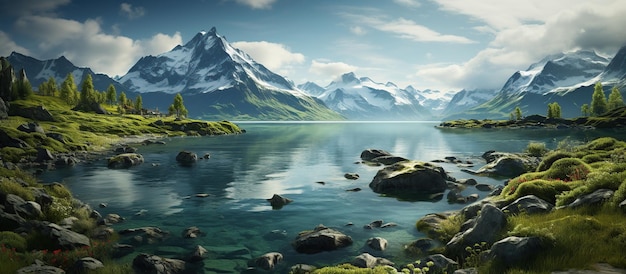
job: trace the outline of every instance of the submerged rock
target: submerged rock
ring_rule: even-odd
[[[439,193],[445,191],[447,187],[446,180],[448,177],[443,168],[427,163],[415,161],[403,161],[379,170],[369,185],[377,193],[393,194],[406,193],[408,192],[418,194],[430,194]]]
[[[139,165],[143,163],[144,163],[144,159],[142,155],[135,153],[123,153],[112,157],[108,159],[108,165],[107,163],[108,168],[113,169],[119,169],[128,168]]]
[[[323,225],[319,225],[313,230],[300,232],[296,239],[292,244],[297,252],[310,254],[317,253],[324,251],[331,251],[348,246],[352,244],[352,238],[336,230],[326,227]]]
[[[292,202],[293,202],[293,200],[282,196],[277,194],[275,194],[269,199],[266,200],[269,201],[273,209],[279,209],[288,204]]]
[[[394,263],[384,258],[376,257],[373,256],[368,253],[362,253],[354,258],[351,263],[353,265],[362,268],[373,268],[380,265],[387,265],[392,266],[395,264]]]
[[[283,256],[281,253],[275,252],[270,252],[256,258],[248,262],[248,266],[252,267],[259,268],[269,271],[269,270],[273,270],[277,264],[281,262],[283,260]]]
[[[135,271],[139,273],[166,273],[170,274],[179,273],[183,273],[186,268],[186,264],[183,260],[164,258],[157,256],[143,253],[138,255],[133,259],[132,266]]]
[[[176,161],[182,164],[191,164],[195,163],[198,159],[198,158],[197,154],[189,151],[181,151],[177,154],[176,159]]]
[[[388,242],[386,239],[379,237],[372,237],[374,238],[369,238],[366,243],[369,247],[375,250],[382,251],[384,251],[386,248],[388,244]]]
[[[388,152],[384,150],[376,149],[367,149],[361,152],[360,158],[365,161],[371,161],[375,158],[383,156],[392,156],[391,153]]]

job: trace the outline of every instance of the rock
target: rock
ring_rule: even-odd
[[[273,209],[279,209],[288,204],[294,201],[277,194],[274,194],[271,199],[267,199],[265,200],[269,201]]]
[[[4,130],[0,129],[0,148],[5,147],[26,148],[31,147],[26,142],[18,138],[13,137],[8,134]]]
[[[118,232],[119,235],[128,236],[133,236],[134,242],[142,243],[146,243],[150,244],[162,241],[169,236],[169,232],[162,230],[157,227],[143,227],[139,228],[134,228],[122,230]]]
[[[49,206],[53,203],[53,197],[48,194],[47,193],[44,189],[40,188],[32,188],[33,194],[35,198],[35,201],[43,208],[45,208]]]
[[[491,191],[495,188],[491,185],[487,184],[476,184],[475,187],[477,190],[482,191]]]
[[[206,256],[208,252],[205,248],[199,245],[197,245],[194,249],[194,250],[189,257],[188,261],[189,260],[191,262],[195,262],[202,261]]]
[[[125,145],[121,145],[123,146],[118,147],[113,151],[118,154],[131,153],[135,153],[139,150],[136,148],[131,146]]]
[[[462,204],[466,202],[466,201],[465,197],[461,194],[459,190],[455,189],[453,189],[449,191],[446,197],[449,203],[458,203]]]
[[[88,271],[95,270],[101,268],[105,267],[104,266],[102,262],[94,258],[90,257],[84,257],[79,259],[74,263],[73,270],[77,273],[87,273]]]
[[[378,171],[369,186],[375,192],[389,194],[404,194],[407,192],[426,195],[442,192],[447,188],[446,178],[448,177],[443,168],[427,163],[412,161],[404,161],[384,168]]]
[[[203,159],[210,159],[211,156],[210,153],[206,153],[203,155]]]
[[[465,247],[485,242],[489,245],[493,243],[497,234],[506,224],[506,217],[503,212],[492,204],[487,203],[482,206],[480,213],[477,217],[475,222],[472,227],[464,231],[461,231],[454,236],[446,245],[446,249],[452,254],[461,255],[465,252]]]
[[[480,197],[478,194],[474,193],[472,194],[471,194],[466,197],[465,198],[465,202],[470,203],[477,201]]]
[[[528,195],[519,198],[510,204],[501,209],[505,214],[510,215],[518,214],[524,212],[528,214],[532,214],[549,212],[555,206],[539,198],[534,195]]]
[[[369,247],[375,250],[382,251],[384,251],[386,248],[388,244],[388,242],[386,239],[379,237],[372,237],[374,238],[369,238],[366,243]]]
[[[181,233],[183,238],[198,238],[196,237],[206,234],[197,227],[193,226],[186,229]]]
[[[272,270],[274,269],[277,264],[283,260],[283,256],[281,253],[275,252],[271,252],[263,255],[252,260],[248,262],[248,266],[258,268],[260,268],[267,271]]]
[[[493,191],[492,191],[487,195],[490,197],[497,196],[501,195],[502,191],[504,188],[504,186],[502,185],[498,185],[494,187]]]
[[[429,251],[434,248],[438,245],[436,241],[428,238],[423,238],[416,240],[404,246],[404,249],[406,253],[417,255],[428,254]]]
[[[537,254],[542,248],[540,237],[520,237],[512,236],[501,240],[493,244],[488,256],[497,261],[501,262],[505,265],[510,266],[529,261],[533,255]]]
[[[82,234],[77,233],[53,223],[48,223],[41,232],[51,238],[58,247],[65,250],[72,250],[79,249],[85,247],[90,247],[90,241],[88,237]]]
[[[360,158],[365,161],[370,161],[375,158],[383,156],[393,156],[388,152],[383,150],[377,149],[368,149],[361,152]]]
[[[352,244],[352,238],[336,230],[326,227],[322,225],[318,225],[314,230],[300,232],[296,239],[292,244],[297,252],[310,254],[317,253],[324,251],[331,251],[348,246]]]
[[[482,156],[487,160],[487,164],[479,169],[478,171],[463,170],[475,174],[479,174],[500,176],[509,177],[516,177],[526,172],[535,170],[539,163],[537,158],[528,156],[510,153],[487,152]]]
[[[46,121],[51,122],[56,121],[52,115],[45,107],[41,106],[36,106],[34,107],[27,107],[23,108],[19,107],[11,108],[10,112],[12,116],[13,115],[31,119],[39,121]]]
[[[386,156],[382,156],[376,157],[370,160],[372,162],[379,163],[385,165],[391,165],[400,162],[409,160],[405,158],[397,156],[389,155],[384,155]]]
[[[27,221],[25,219],[18,215],[13,213],[9,213],[2,210],[0,210],[0,231],[12,231],[21,227],[26,224]]]
[[[383,223],[383,220],[375,220],[364,226],[364,228],[369,229],[381,227]]]
[[[19,196],[12,194],[7,194],[4,200],[5,211],[9,213],[18,213],[17,211],[20,205],[26,203],[24,199]]]
[[[345,173],[344,176],[346,179],[352,180],[356,180],[359,179],[360,176],[358,174],[354,173]]]
[[[19,215],[29,219],[32,219],[40,216],[44,214],[43,213],[40,204],[37,203],[33,201],[27,201],[27,202],[20,204],[16,209],[16,211]]]
[[[128,168],[139,165],[144,163],[144,159],[142,155],[135,153],[124,153],[112,157],[108,159],[107,167],[111,169],[121,169]]]
[[[103,240],[109,240],[115,233],[114,229],[110,227],[101,225],[92,230],[91,235],[92,238]]]
[[[45,135],[45,131],[44,130],[39,124],[34,122],[32,122],[28,123],[19,125],[17,129],[23,132],[30,133],[40,133]]]
[[[176,157],[176,161],[182,164],[191,164],[195,163],[198,159],[198,158],[197,154],[189,151],[180,151]]]
[[[52,132],[48,132],[47,131],[46,136],[55,140],[63,144],[66,144],[66,141],[64,135],[60,133]]]
[[[35,161],[38,162],[45,162],[50,161],[55,159],[55,158],[49,150],[44,148],[37,148],[37,155]]]
[[[62,269],[56,267],[45,265],[45,263],[39,260],[35,260],[35,261],[36,262],[29,266],[21,268],[17,270],[16,274],[38,274],[42,273],[47,274],[65,274],[66,272]]]
[[[57,159],[54,163],[54,165],[58,167],[73,166],[79,162],[79,161],[77,158],[68,156],[59,156],[61,157],[57,157]]]
[[[457,183],[465,185],[476,185],[478,184],[476,180],[471,178],[467,179],[461,179],[457,181]]]
[[[441,234],[440,225],[441,223],[449,218],[454,216],[454,213],[448,212],[442,213],[434,213],[428,214],[418,220],[416,226],[417,224],[418,231],[423,232],[431,238],[435,238],[436,239],[440,238]]]
[[[583,195],[577,198],[574,202],[570,203],[567,207],[574,208],[583,205],[593,205],[600,204],[609,199],[614,195],[614,191],[609,189],[599,189],[589,194]]]
[[[420,268],[427,267],[428,262],[432,262],[434,264],[429,268],[429,272],[436,273],[452,273],[458,269],[459,265],[457,262],[449,258],[448,258],[441,254],[433,254],[435,255],[430,255],[421,260],[420,259],[420,264],[416,265],[416,268]]]
[[[297,274],[309,274],[313,273],[313,271],[317,269],[315,266],[304,264],[296,264],[290,268],[290,272],[288,273]]]
[[[398,224],[391,222],[383,224],[379,227],[383,228],[386,228],[398,226]]]
[[[620,208],[625,211],[626,211],[626,200],[622,201],[619,205],[619,209]]]
[[[384,258],[380,258],[376,257],[373,256],[368,253],[362,253],[354,258],[351,263],[353,265],[357,267],[364,268],[373,268],[380,265],[386,265],[393,266],[394,264],[390,261]]]
[[[0,120],[7,119],[8,117],[8,109],[4,101],[1,97],[0,100]]]
[[[354,188],[348,189],[345,191],[352,192],[357,192],[362,190],[363,189],[356,187],[358,188]]]
[[[478,270],[475,268],[465,268],[463,269],[459,269],[454,271],[453,274],[478,274]]]
[[[123,257],[135,251],[135,249],[132,245],[124,244],[119,244],[117,243],[112,246],[112,256],[115,258]]]
[[[155,255],[151,255],[143,253],[138,255],[133,259],[132,266],[136,273],[144,273],[167,274],[172,274],[183,273],[186,268],[186,264],[184,261],[176,259],[163,258]]]
[[[108,213],[104,219],[104,224],[110,225],[111,224],[116,224],[124,221],[126,219],[117,214],[111,213],[109,215]]]

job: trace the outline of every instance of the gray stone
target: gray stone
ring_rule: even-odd
[[[275,266],[283,260],[283,256],[281,253],[275,252],[270,252],[256,258],[248,262],[248,266],[258,268],[260,268],[267,271],[272,270],[276,267]]]
[[[56,245],[61,248],[67,250],[72,250],[81,248],[86,246],[89,247],[90,245],[90,241],[88,237],[82,234],[77,233],[53,223],[49,223],[48,225],[44,227],[43,233],[48,236],[55,241]]]
[[[374,238],[369,238],[366,243],[367,245],[368,246],[373,249],[379,251],[384,251],[386,248],[388,244],[388,242],[386,239],[379,237],[372,237]]]
[[[405,194],[407,192],[418,194],[430,194],[439,193],[445,191],[447,187],[446,180],[448,177],[446,173],[442,168],[429,163],[425,163],[416,161],[403,161],[379,170],[369,185],[375,192],[388,194],[399,193]]]
[[[19,196],[12,194],[7,194],[5,198],[4,204],[6,212],[14,214],[18,213],[18,209],[20,205],[25,203],[26,201],[22,198]]]
[[[314,230],[300,232],[296,239],[292,244],[297,252],[310,254],[317,253],[324,251],[331,251],[348,246],[352,244],[352,238],[336,230],[326,227],[322,225],[318,225]]]
[[[539,162],[536,158],[510,153],[498,153],[494,152],[483,156],[489,162],[477,171],[463,170],[475,174],[500,176],[509,177],[515,177],[532,170],[535,170]]]
[[[477,185],[478,183],[475,179],[471,178],[467,179],[461,179],[457,181],[459,183],[465,185]]]
[[[594,205],[602,203],[606,201],[612,197],[615,191],[608,189],[599,189],[589,194],[583,195],[578,198],[573,202],[566,206],[572,208],[578,207],[582,205]]]
[[[289,273],[298,274],[308,274],[313,273],[313,271],[317,269],[315,266],[304,264],[296,264],[291,267]]]
[[[45,131],[44,130],[39,124],[34,122],[32,122],[28,123],[19,125],[17,129],[23,132],[30,133],[40,133],[45,135]]]
[[[37,203],[33,201],[25,201],[27,202],[21,204],[17,206],[16,211],[19,215],[30,219],[38,217],[42,215],[43,213],[40,205]]]
[[[46,133],[46,136],[55,140],[61,143],[66,144],[66,141],[64,135],[60,133],[53,132],[50,132]]]
[[[344,176],[344,178],[351,180],[356,180],[360,178],[360,176],[356,173],[345,173]]]
[[[124,153],[112,157],[108,159],[108,165],[107,163],[108,168],[115,169],[119,169],[128,168],[139,165],[143,163],[144,163],[144,159],[142,155],[135,153]]]
[[[10,213],[3,211],[5,210],[0,210],[0,230],[5,231],[11,231],[21,227],[26,224],[26,220],[20,216],[14,213]]]
[[[463,269],[459,269],[454,271],[453,274],[478,274],[478,270],[475,268],[465,268]]]
[[[435,255],[430,255],[419,261],[421,262],[415,267],[420,268],[427,267],[428,262],[432,262],[434,265],[429,268],[429,272],[436,273],[452,273],[458,269],[459,265],[457,262],[449,258],[448,258],[441,254],[433,254]]]
[[[186,264],[183,260],[164,258],[157,256],[143,253],[138,255],[133,259],[132,266],[135,272],[142,273],[168,274],[172,274],[183,273],[186,268]]]
[[[71,156],[59,156],[61,157],[57,157],[57,159],[54,163],[55,166],[60,167],[73,166],[79,162],[80,161],[76,158]]]
[[[381,156],[371,159],[372,162],[379,163],[385,165],[391,165],[400,162],[409,160],[403,157],[388,155],[384,155],[386,156]]]
[[[17,107],[11,110],[12,114],[14,115],[23,117],[39,121],[46,121],[51,122],[55,121],[54,117],[52,115],[45,107],[41,106],[34,106],[36,107],[31,107],[19,108]]]
[[[290,199],[277,194],[275,194],[270,198],[266,200],[269,201],[273,209],[279,209],[288,204],[294,201]]]
[[[477,190],[482,191],[491,191],[495,188],[491,185],[487,184],[476,184],[475,187]]]
[[[13,137],[8,134],[4,130],[0,129],[0,148],[5,147],[26,148],[31,147],[26,142],[18,138]]]
[[[447,244],[445,248],[453,254],[460,255],[465,251],[465,247],[485,242],[489,245],[493,243],[497,234],[506,224],[506,217],[503,212],[492,204],[486,204],[482,206],[480,213],[472,227],[464,231],[457,233]]]
[[[35,161],[38,162],[45,162],[54,160],[55,158],[51,152],[48,149],[44,148],[37,148],[37,155]]]
[[[178,153],[176,157],[176,161],[182,164],[192,164],[196,162],[197,162],[198,158],[197,154],[189,151],[182,151]]]
[[[626,200],[622,201],[619,205],[619,208],[623,209],[621,210],[626,210]]]
[[[144,243],[151,244],[163,241],[169,236],[169,232],[164,231],[157,227],[141,227],[137,228],[125,229],[118,232],[119,235],[127,236],[131,236],[135,242],[142,244]]]
[[[189,261],[192,262],[196,262],[201,261],[206,258],[208,251],[203,247],[199,245],[197,245],[189,257]]]
[[[390,261],[384,258],[375,257],[371,255],[368,253],[362,253],[354,258],[351,263],[353,265],[362,268],[373,268],[380,265],[386,265],[393,266],[394,264]]]
[[[196,237],[206,234],[198,228],[199,227],[193,226],[186,229],[182,232],[182,237],[185,238],[198,238]]]
[[[505,265],[510,266],[525,262],[527,261],[540,250],[543,248],[539,237],[520,237],[512,236],[501,240],[493,244],[489,253],[489,257],[493,259],[501,262]]]
[[[519,214],[520,212],[524,212],[528,214],[532,214],[549,212],[555,206],[539,198],[534,195],[528,195],[519,198],[510,204],[501,209],[507,215]]]
[[[5,103],[4,100],[3,101],[1,97],[0,99],[0,120],[9,118],[8,117],[8,108]]]
[[[95,270],[101,268],[105,267],[104,266],[102,262],[94,258],[90,257],[84,257],[77,260],[74,264],[74,271],[77,273],[85,273],[91,270]]]
[[[383,150],[377,149],[367,149],[361,152],[360,158],[365,161],[370,161],[375,158],[383,156],[393,156],[388,152]]]
[[[36,262],[29,266],[21,268],[17,270],[16,274],[62,274],[66,273],[64,270],[59,268],[47,265],[43,262],[39,260],[35,260],[35,261]]]

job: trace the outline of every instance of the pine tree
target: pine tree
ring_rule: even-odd
[[[177,93],[172,104],[169,109],[171,113],[175,112],[177,118],[186,117],[188,113],[188,112],[184,105],[182,95],[179,93]]]
[[[518,107],[516,107],[515,110],[515,116],[516,120],[521,120],[522,116],[522,112],[520,108]]]
[[[608,111],[608,106],[605,94],[604,93],[602,85],[600,82],[597,82],[594,88],[594,91],[592,95],[591,107],[591,111],[592,115],[597,116],[603,114]]]
[[[554,102],[549,104],[548,103],[548,107],[547,114],[548,118],[561,118],[561,109],[560,105],[556,102]]]
[[[117,96],[116,90],[113,84],[110,84],[106,92],[106,101],[107,101],[109,105],[113,105],[116,102]]]
[[[80,96],[80,104],[81,108],[85,110],[89,110],[90,109],[92,104],[97,102],[92,77],[90,74],[87,74],[82,84],[82,86]]]
[[[588,104],[583,104],[581,107],[581,112],[584,117],[586,117],[590,115],[590,111],[589,106]]]
[[[123,109],[125,109],[127,101],[127,98],[125,93],[123,92],[121,92],[119,96],[118,103],[122,108]]]
[[[136,112],[137,110],[140,115],[143,115],[142,109],[143,107],[142,103],[142,99],[141,95],[137,95],[136,99],[135,100],[135,106]]]
[[[61,85],[60,94],[60,98],[68,104],[71,105],[75,105],[77,101],[75,101],[75,95],[77,91],[77,87],[74,81],[73,75],[69,72],[65,79]]]
[[[621,94],[619,90],[615,85],[612,89],[610,94],[608,98],[608,110],[611,110],[619,108],[624,106],[625,105]]]

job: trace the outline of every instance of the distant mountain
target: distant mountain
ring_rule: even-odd
[[[484,89],[466,90],[464,89],[454,94],[454,95],[447,104],[445,108],[442,113],[443,116],[449,116],[454,114],[461,113],[467,110],[482,104],[488,101],[496,96],[497,90]]]
[[[319,96],[325,92],[325,89],[322,87],[313,82],[305,82],[307,83],[297,85],[298,89],[299,89],[311,96],[315,97]]]
[[[590,103],[593,86],[597,81],[602,81],[604,75],[612,77],[612,83],[618,83],[624,80],[624,62],[611,65],[616,58],[609,58],[601,56],[592,51],[577,51],[548,56],[539,62],[531,65],[527,70],[514,73],[494,98],[480,105],[460,114],[449,116],[448,119],[463,118],[508,118],[510,113],[519,106],[525,115],[536,114],[546,115],[548,103],[557,102],[561,107],[563,117],[573,117],[580,116],[582,104]],[[616,56],[625,55],[623,47]]]
[[[200,32],[184,45],[176,47],[170,51],[156,56],[147,56],[140,59],[119,81],[130,90],[141,93],[145,104],[153,104],[166,110],[176,93],[181,93],[190,116],[208,119],[261,120],[342,120],[342,116],[326,107],[322,102],[300,91],[289,81],[256,62],[247,54],[228,43],[225,38],[217,33],[213,27],[209,32]]]
[[[420,91],[411,86],[407,86],[407,87],[403,89],[411,93],[412,93],[422,106],[431,111],[434,116],[439,116],[446,108],[448,104],[453,97],[455,93],[449,92],[443,92],[438,90],[434,90],[428,89]]]
[[[91,74],[95,90],[104,91],[108,88],[110,84],[114,85],[118,94],[127,89],[119,83],[105,74],[96,74],[89,68],[76,66],[63,56],[56,59],[51,59],[42,61],[13,51],[7,58],[7,59],[16,71],[24,69],[33,88],[36,90],[41,83],[47,81],[49,77],[53,77],[57,84],[61,84],[70,72],[80,90],[80,85],[86,75]]]
[[[323,101],[327,106],[351,120],[423,120],[432,118],[431,112],[420,104],[414,93],[402,89],[391,83],[384,84],[375,82],[367,77],[357,78],[354,73],[346,73],[337,80],[332,82],[324,88],[324,92],[319,94],[321,90],[312,85],[301,85],[302,88],[306,90],[311,94],[318,94],[317,98]]]

